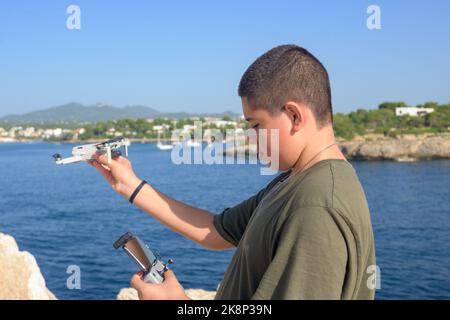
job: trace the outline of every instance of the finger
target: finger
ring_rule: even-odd
[[[88,160],[87,162],[91,165],[95,167],[98,167],[97,164],[101,166],[103,168],[108,171],[112,171],[111,170],[108,166],[109,165],[102,164],[97,160],[96,160],[94,156],[94,159]]]
[[[119,163],[124,164],[129,164],[130,162],[127,158],[122,156],[119,156],[114,159]]]
[[[174,272],[170,269],[166,268],[168,269],[164,272],[165,278],[171,278],[175,277],[175,276]]]
[[[143,272],[136,272],[132,277],[130,283],[132,287],[138,291],[140,291],[145,287],[143,286],[147,285],[142,279]]]
[[[94,158],[103,165],[105,165],[112,169],[116,164],[116,160],[115,159],[111,159],[111,161],[109,164],[108,162],[106,154],[100,154],[96,153],[95,155],[94,153]]]
[[[110,171],[106,169],[98,162],[94,160],[95,161],[92,161],[91,165],[95,167],[109,183],[111,184],[115,181],[114,180]]]
[[[175,281],[178,282],[178,281],[174,273],[171,269],[169,269],[165,272],[164,273],[164,281],[167,282],[171,282]]]
[[[106,171],[110,172],[111,170],[110,166],[109,168],[108,165],[100,164]]]

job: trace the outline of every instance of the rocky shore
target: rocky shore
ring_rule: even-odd
[[[208,291],[201,289],[186,289],[185,292],[187,296],[193,300],[214,300],[214,299],[216,292],[212,291]],[[122,288],[117,296],[117,300],[138,300],[138,294],[136,290],[132,288]]]
[[[371,134],[357,137],[350,141],[338,139],[339,146],[346,157],[350,160],[380,160],[409,161],[439,159],[450,159],[450,134],[428,135],[405,135],[394,138],[384,136],[384,135]],[[256,149],[246,150],[249,148],[240,147],[238,148],[225,150],[224,154],[228,156],[244,155],[256,155]]]
[[[13,237],[0,233],[0,300],[9,299],[32,300],[56,300],[54,294],[47,289],[45,282],[35,258],[29,252],[23,251],[19,251],[18,245]]]
[[[58,300],[55,296],[46,286],[45,280],[35,259],[31,253],[24,251],[20,251],[18,246],[15,240],[12,236],[0,233],[0,300]],[[186,289],[185,292],[192,300],[213,300],[216,292],[198,289]],[[138,296],[136,290],[129,288],[123,288],[117,296],[117,300],[138,300]]]
[[[339,141],[340,147],[346,157],[351,160],[382,160],[409,161],[439,159],[450,159],[450,134],[441,134],[439,135],[406,135],[395,138],[389,138],[382,135],[370,135],[356,138],[351,141]]]

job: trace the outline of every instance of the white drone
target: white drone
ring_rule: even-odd
[[[120,156],[121,154],[120,148],[124,146],[125,156],[128,156],[128,146],[130,145],[130,141],[123,137],[118,137],[111,140],[99,143],[89,144],[77,146],[72,149],[72,157],[65,158],[63,159],[59,153],[54,154],[53,157],[56,163],[56,164],[60,165],[92,160],[93,160],[96,153],[105,154],[107,155],[107,162],[111,164],[111,159]]]

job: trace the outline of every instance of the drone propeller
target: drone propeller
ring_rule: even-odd
[[[58,161],[62,159],[62,157],[59,153],[55,153],[52,157],[53,157],[55,161]]]

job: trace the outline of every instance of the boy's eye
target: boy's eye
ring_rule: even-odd
[[[259,125],[260,124],[256,124],[251,127],[254,129],[256,129]]]

